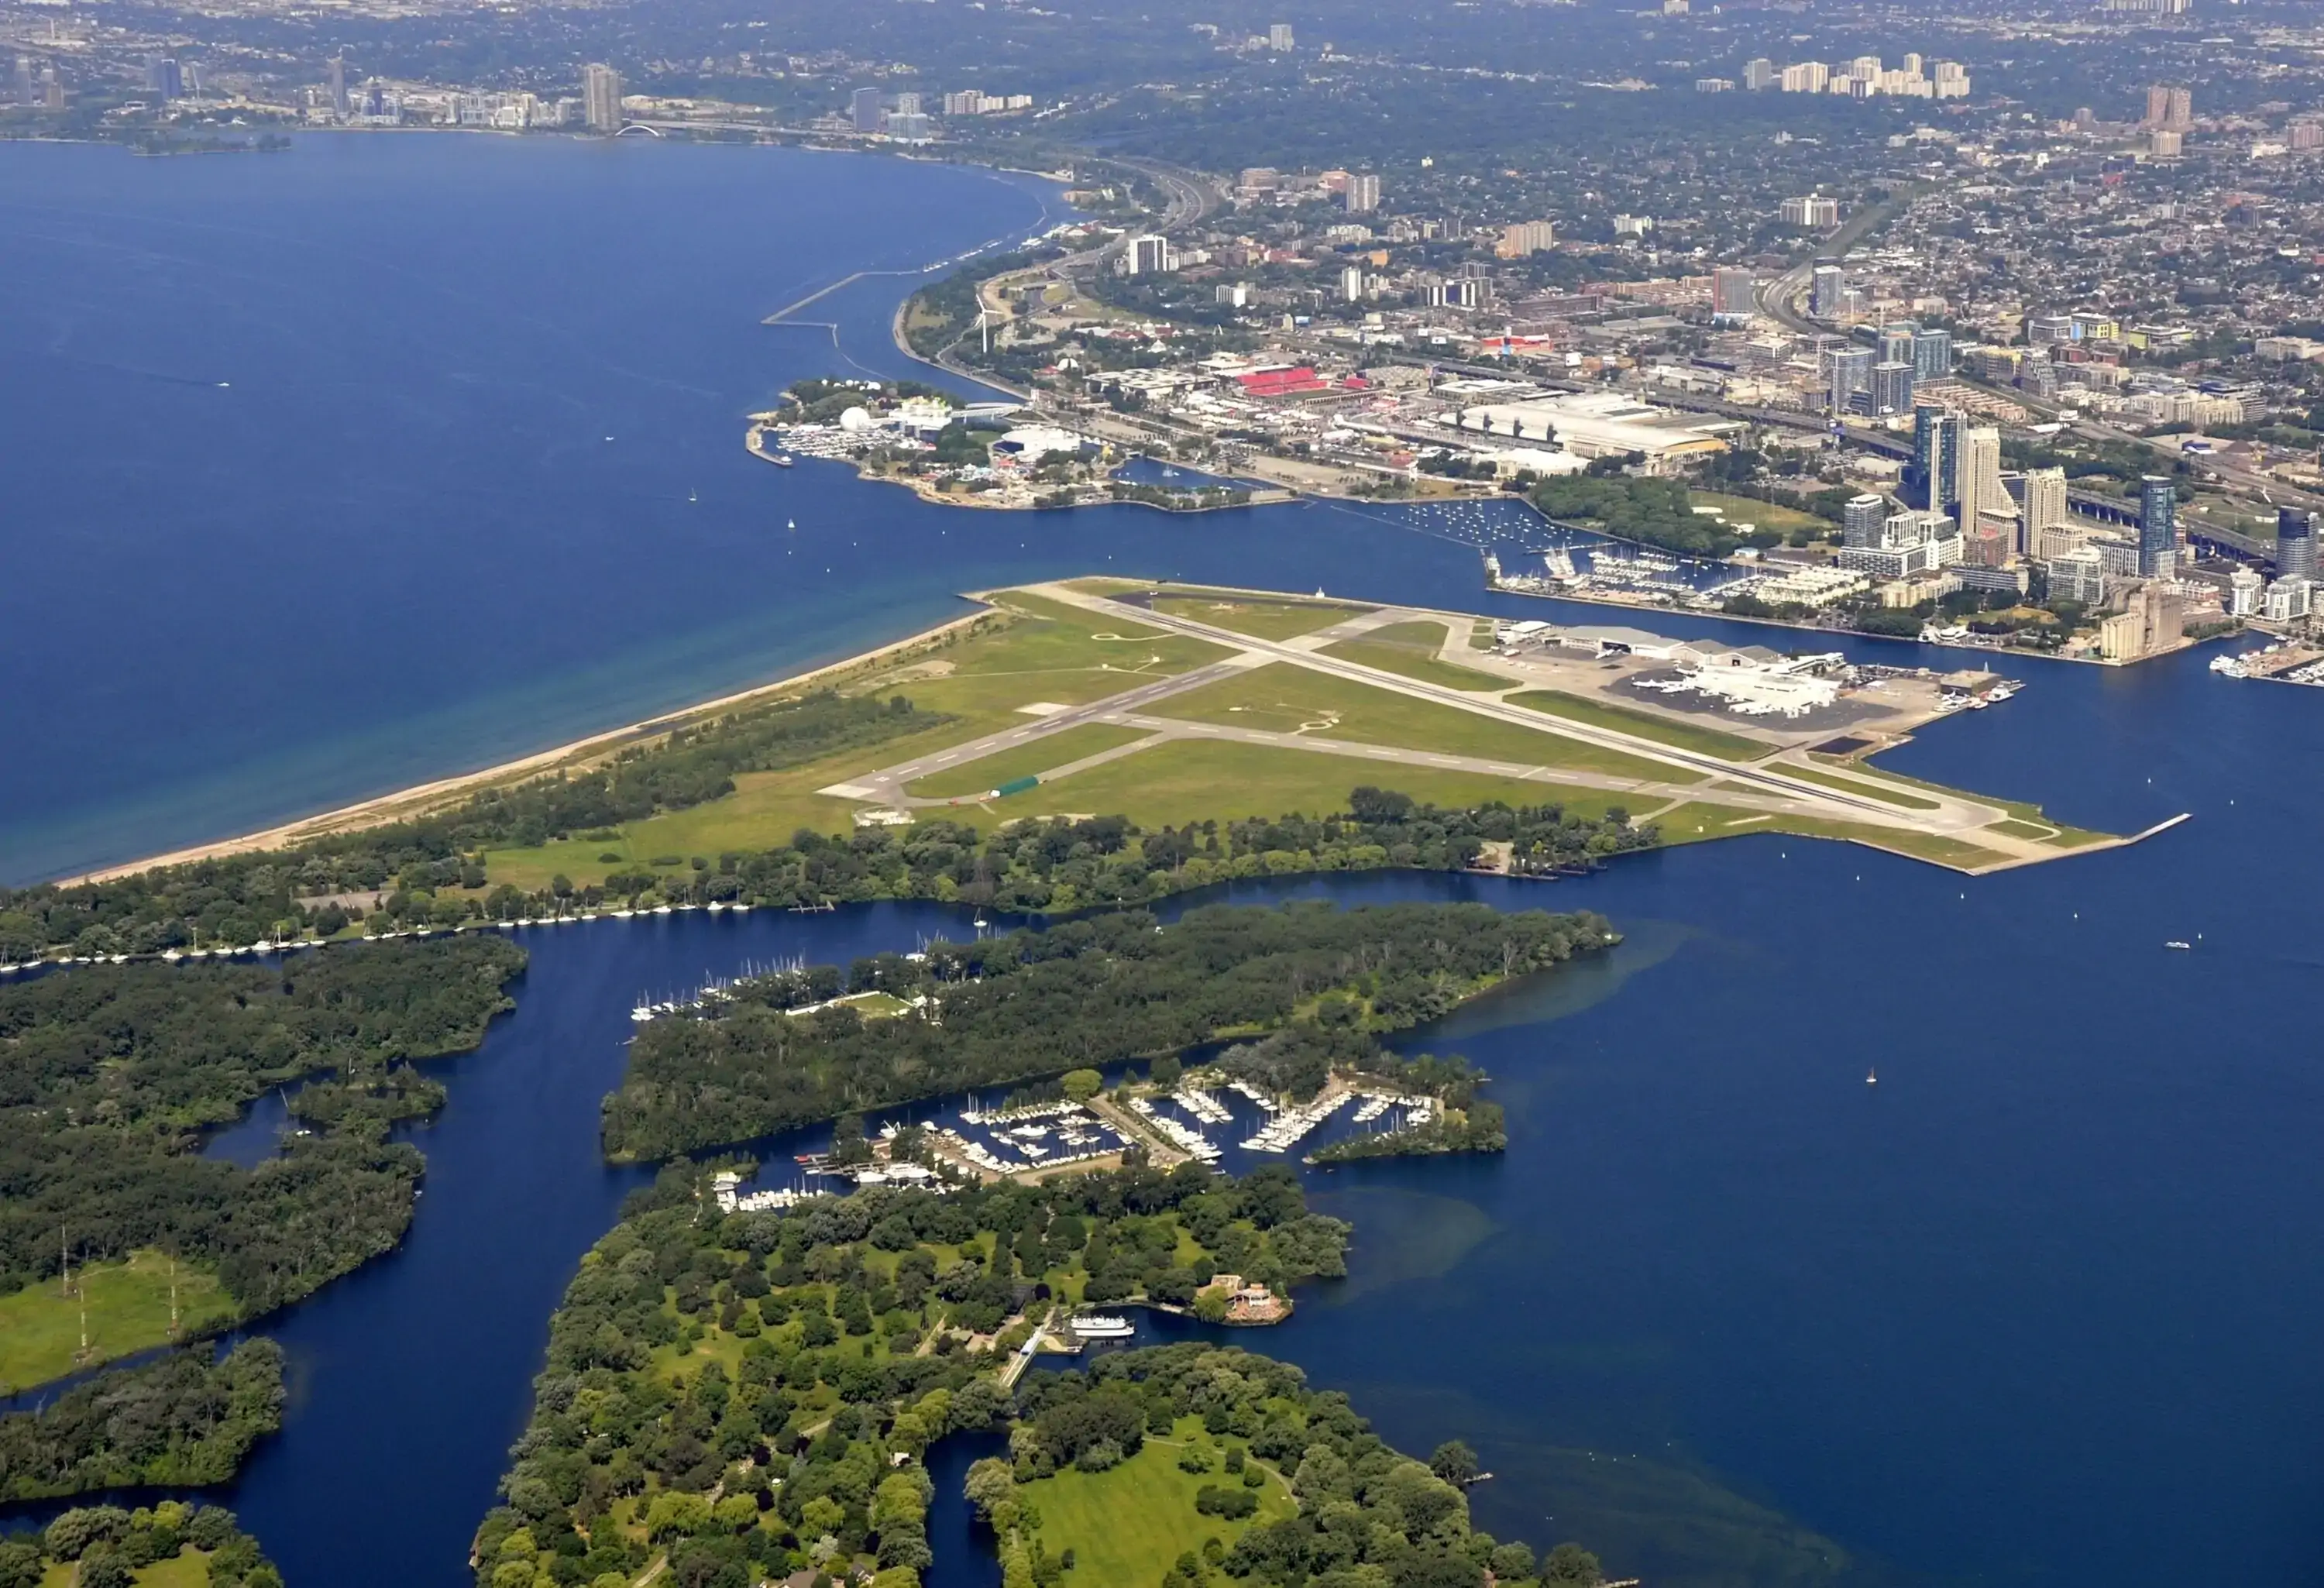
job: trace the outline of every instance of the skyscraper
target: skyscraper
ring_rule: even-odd
[[[2138,543],[2138,573],[2144,577],[2167,577],[2174,571],[2177,542],[2175,525],[2176,497],[2174,485],[2170,476],[2144,475],[2140,494],[2140,516]]]
[[[1872,389],[1874,354],[1870,348],[1849,347],[1835,350],[1830,356],[1829,398],[1831,410],[1837,416],[1857,411],[1859,406],[1856,400],[1859,394],[1868,397]]]
[[[609,64],[593,63],[585,67],[583,85],[584,121],[591,131],[608,135],[617,134],[622,126],[622,84],[619,73]]]
[[[1997,427],[1964,427],[1960,433],[1960,448],[1956,475],[1956,516],[1966,542],[1978,535],[1982,520],[1988,518],[2015,518],[2016,510],[2000,476],[2000,435]]]
[[[32,63],[29,56],[19,54],[14,61],[14,88],[16,102],[29,106],[36,103],[38,97],[35,88]]]
[[[2280,577],[2314,579],[2317,576],[2317,557],[2312,514],[2307,510],[2287,506],[2277,509],[2277,570]]]
[[[1950,331],[1935,328],[1920,328],[1914,332],[1912,355],[1917,380],[1941,380],[1951,374],[1951,339]]]
[[[1775,87],[1780,79],[1780,74],[1768,58],[1757,58],[1748,62],[1744,69],[1743,79],[1746,89],[1757,91]]]
[[[2141,124],[2149,129],[2165,125],[2169,106],[2169,89],[2166,85],[2150,85],[2146,91],[2144,114]]]
[[[881,130],[882,120],[881,97],[877,88],[859,88],[853,92],[850,104],[850,120],[853,130],[859,133],[875,133]]]
[[[1289,51],[1294,49],[1295,33],[1293,25],[1286,23],[1277,23],[1270,25],[1268,32],[1268,46],[1271,51],[1279,52]]]
[[[180,63],[173,58],[153,55],[146,57],[143,77],[146,90],[166,100],[184,97],[183,79]]]
[[[328,60],[327,81],[328,95],[334,115],[343,119],[350,114],[351,106],[346,83],[345,60],[342,57],[334,56]]]
[[[1880,546],[1889,510],[1886,498],[1876,494],[1862,494],[1850,498],[1843,506],[1843,544],[1850,548]]]
[[[1943,512],[1958,499],[1957,483],[1960,435],[1964,423],[1960,416],[1932,404],[1916,407],[1914,457],[1907,477],[1916,506],[1926,512]]]
[[[1345,209],[1350,213],[1370,212],[1378,209],[1381,189],[1378,174],[1363,172],[1350,175],[1344,195]]]
[[[2064,525],[2068,521],[2067,483],[2062,467],[2027,469],[2023,479],[2023,487],[2020,552],[2037,556],[2042,550],[2042,535],[2045,530]]]
[[[1912,411],[1915,371],[1912,363],[1897,360],[1886,360],[1875,364],[1871,370],[1869,389],[1872,409],[1876,414],[1902,414]]]
[[[1879,362],[1893,362],[1914,363],[1914,342],[1917,328],[1910,323],[1884,325],[1877,330],[1877,344]]]
[[[1846,287],[1845,273],[1837,263],[1819,263],[1812,270],[1810,300],[1810,313],[1819,318],[1834,318],[1840,312]]]

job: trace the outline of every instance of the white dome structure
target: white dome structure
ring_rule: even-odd
[[[838,422],[843,431],[858,432],[872,428],[875,422],[870,411],[862,406],[851,406],[841,414]]]

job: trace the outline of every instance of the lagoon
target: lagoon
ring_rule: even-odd
[[[1314,1293],[1286,1328],[1238,1342],[1299,1362],[1413,1450],[1466,1436],[1498,1476],[1474,1492],[1480,1524],[1545,1546],[1570,1536],[1657,1583],[2172,1584],[2196,1575],[2291,1583],[2324,1574],[2324,1362],[2312,1347],[2324,1301],[2324,1092],[2306,1017],[2324,976],[2308,904],[2324,876],[2311,830],[2324,766],[2324,705],[2301,689],[2211,677],[2201,652],[2125,670],[2001,661],[2031,687],[2007,706],[1940,721],[1883,764],[2122,832],[2188,810],[2196,819],[2141,846],[1974,882],[1877,853],[1764,836],[1647,855],[1557,885],[1388,874],[1231,896],[1443,897],[1603,911],[1629,934],[1613,956],[1502,992],[1406,1045],[1465,1053],[1496,1075],[1514,1146],[1498,1161],[1365,1164],[1315,1177],[1318,1205],[1357,1222],[1351,1279]],[[740,416],[802,374],[909,370],[884,336],[899,279],[875,278],[831,299],[839,334],[759,328],[757,316],[853,269],[922,264],[1057,213],[1047,187],[973,171],[777,151],[355,135],[303,140],[291,156],[140,162],[105,149],[0,147],[0,294],[4,416],[10,687],[1,702],[0,876],[19,880],[152,852],[484,763],[862,648],[956,613],[960,589],[1107,569],[1547,616],[1554,605],[1480,593],[1479,548],[1526,536],[1494,510],[1308,505],[1183,518],[1116,509],[1026,515],[947,512],[817,464],[772,471],[742,452]],[[823,916],[679,916],[528,931],[534,965],[482,1049],[440,1066],[451,1103],[418,1140],[431,1168],[406,1246],[274,1321],[295,1379],[290,1421],[227,1497],[297,1583],[453,1585],[524,1408],[556,1295],[639,1175],[597,1159],[596,1101],[616,1080],[636,997],[792,954],[827,961],[967,927],[954,911],[881,905]],[[1950,667],[1960,653],[1865,641],[1853,654]],[[1624,615],[1622,622],[1765,641],[1769,630]],[[990,1580],[958,1549],[934,1582]]]

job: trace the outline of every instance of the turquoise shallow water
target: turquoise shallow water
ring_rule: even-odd
[[[1468,1436],[1499,1475],[1475,1495],[1485,1525],[1541,1542],[1576,1536],[1657,1583],[2311,1582],[2324,1576],[2324,1362],[2312,1347],[2324,1301],[2324,1101],[2306,1015],[2319,992],[2312,801],[2324,772],[2315,695],[2207,676],[2200,655],[2126,671],[2013,663],[2033,688],[2005,708],[1941,722],[1892,763],[2123,831],[2186,810],[2197,819],[2144,847],[1978,882],[1836,846],[1757,838],[1644,857],[1553,889],[1406,876],[1342,883],[1342,898],[1472,893],[1508,905],[1600,908],[1631,933],[1613,957],[1491,1000],[1414,1045],[1466,1052],[1497,1075],[1517,1145],[1499,1162],[1367,1166],[1316,1183],[1360,1226],[1355,1276],[1257,1344],[1353,1393],[1408,1448]],[[839,296],[840,334],[759,328],[759,314],[864,265],[916,264],[1037,224],[1047,195],[969,171],[767,152],[456,139],[316,139],[283,160],[135,161],[105,150],[0,146],[0,490],[11,565],[0,585],[0,874],[18,879],[154,849],[490,761],[893,636],[958,610],[954,591],[1033,575],[1111,567],[1516,612],[1540,607],[1478,595],[1476,516],[1298,507],[1188,520],[1142,512],[949,515],[829,468],[767,469],[741,452],[740,417],[799,373],[901,365],[883,339],[893,281]],[[448,1583],[516,1428],[553,1298],[629,1183],[595,1158],[595,1099],[616,1079],[633,995],[779,955],[835,959],[957,922],[938,911],[885,909],[825,917],[610,923],[531,934],[536,965],[483,1052],[452,1064],[425,1197],[407,1248],[280,1320],[297,1372],[292,1420],[230,1496],[300,1583]],[[1866,643],[1883,660],[1949,658]]]

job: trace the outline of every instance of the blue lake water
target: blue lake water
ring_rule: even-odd
[[[1232,896],[1448,897],[1605,911],[1629,934],[1613,955],[1508,992],[1408,1040],[1490,1069],[1516,1144],[1494,1161],[1368,1165],[1314,1177],[1318,1204],[1357,1223],[1352,1274],[1250,1343],[1348,1391],[1405,1448],[1468,1437],[1497,1476],[1473,1493],[1481,1524],[1543,1545],[1575,1537],[1655,1583],[2053,1583],[2089,1588],[2324,1578],[2323,1094],[2308,1015],[2324,982],[2310,807],[2324,777],[2323,703],[2301,689],[2215,679],[2195,655],[2126,670],[2003,661],[2033,687],[2005,707],[1938,722],[1887,764],[2128,831],[2186,810],[2196,819],[2141,847],[1973,882],[1875,853],[1764,836],[1645,856],[1552,887],[1407,875],[1295,884]],[[1478,548],[1527,534],[1508,510],[1292,507],[1221,515],[945,513],[829,466],[770,470],[739,448],[741,416],[800,374],[908,367],[884,339],[899,280],[877,277],[829,300],[840,333],[760,328],[758,316],[856,268],[912,266],[1035,226],[1056,201],[1038,184],[915,164],[768,152],[465,139],[314,139],[282,159],[142,161],[92,148],[0,147],[1,457],[11,568],[0,589],[10,688],[0,698],[0,875],[21,879],[208,836],[557,741],[940,620],[965,587],[1104,567],[1534,614],[1551,607],[1479,593]],[[295,1371],[290,1419],[227,1496],[300,1584],[452,1584],[522,1416],[549,1308],[636,1175],[596,1159],[596,1101],[617,1079],[636,997],[790,954],[830,961],[964,926],[954,911],[888,906],[821,917],[673,918],[534,930],[518,1010],[444,1074],[451,1103],[418,1140],[431,1170],[405,1248],[275,1320]],[[934,1518],[944,1583],[991,1582],[958,1510]],[[1851,641],[1857,655],[1959,666],[1961,653]],[[1670,631],[1767,640],[1760,627],[1656,620]]]

